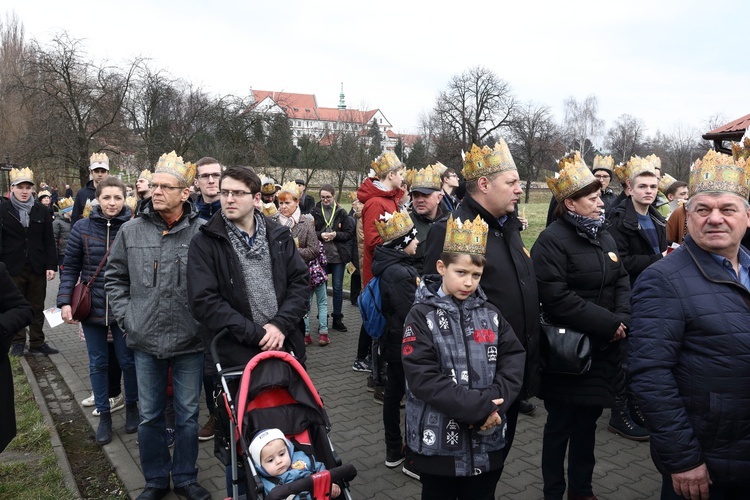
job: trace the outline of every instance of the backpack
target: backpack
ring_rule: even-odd
[[[380,276],[372,278],[361,292],[357,300],[358,306],[361,316],[363,325],[367,333],[372,337],[376,339],[380,338],[384,333],[386,328],[386,319],[382,312],[380,284]]]

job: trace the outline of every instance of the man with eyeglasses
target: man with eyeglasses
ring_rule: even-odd
[[[445,213],[453,212],[458,206],[459,201],[455,194],[459,184],[459,180],[458,175],[455,170],[451,168],[448,168],[441,173],[441,186],[443,195],[441,201],[441,205]]]
[[[138,500],[161,499],[170,492],[170,471],[175,494],[192,499],[210,499],[210,493],[197,483],[197,469],[200,394],[203,377],[204,347],[197,322],[189,314],[187,286],[188,250],[190,242],[204,223],[189,200],[190,187],[195,177],[195,166],[186,163],[173,151],[160,157],[151,181],[152,197],[141,208],[140,216],[123,224],[112,246],[105,275],[105,287],[113,313],[118,323],[127,333],[127,345],[134,351],[138,382],[141,421],[138,430],[141,466],[146,485]],[[174,452],[172,457],[166,439],[166,421],[167,387],[170,368],[174,400],[175,424]]]
[[[195,188],[199,191],[194,201],[200,217],[205,220],[208,220],[221,209],[221,204],[219,194],[219,182],[223,168],[215,158],[209,157],[202,157],[196,164],[196,169]]]

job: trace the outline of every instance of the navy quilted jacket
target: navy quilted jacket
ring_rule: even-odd
[[[652,457],[660,472],[668,474],[686,471],[705,463],[715,484],[750,484],[750,292],[737,282],[706,252],[687,236],[682,247],[645,270],[636,282],[632,298],[633,307],[629,355],[629,370],[632,377],[631,386],[640,405],[650,432]]]

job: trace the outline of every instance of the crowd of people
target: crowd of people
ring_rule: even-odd
[[[378,282],[386,328],[376,336],[362,324],[352,369],[368,373],[366,384],[382,407],[384,463],[422,482],[422,499],[493,498],[515,435],[519,413],[533,413],[532,396],[542,398],[546,410],[541,461],[544,499],[593,500],[597,419],[611,407],[608,429],[624,438],[650,442],[653,461],[663,477],[662,498],[743,498],[750,476],[750,255],[741,244],[750,223],[750,140],[748,136],[729,156],[711,150],[692,166],[689,185],[663,173],[657,156],[635,157],[616,167],[611,157],[597,156],[591,169],[576,151],[560,159],[557,175],[546,179],[553,196],[546,227],[529,250],[520,237],[528,222],[516,212],[522,184],[506,142],[466,151],[461,175],[439,163],[410,172],[392,151],[373,160],[371,173],[353,194],[351,211],[344,209],[332,184],[321,185],[317,204],[302,179],[281,184],[244,166],[225,167],[209,156],[193,164],[172,153],[162,155],[152,172],[144,169],[133,189],[109,174],[109,160],[103,152],[91,155],[91,181],[74,197],[54,200],[45,189],[32,196],[34,176],[28,168],[12,170],[10,199],[0,204],[1,263],[29,306],[29,353],[57,354],[44,340],[42,311],[47,283],[60,270],[58,305],[66,322],[79,323],[88,349],[92,396],[86,402],[100,418],[95,440],[103,446],[113,439],[111,412],[125,408],[125,433],[137,433],[145,488],[139,499],[160,499],[172,490],[188,498],[211,498],[197,480],[198,442],[214,438],[231,487],[221,406],[215,404],[216,373],[206,349],[217,332],[229,330],[219,349],[222,365],[238,367],[263,351],[284,350],[304,363],[315,332],[321,348],[337,340],[331,331],[346,331],[342,313],[344,273],[351,274],[351,300],[374,279]],[[250,451],[267,489],[301,476],[289,462],[302,463],[305,476],[321,469],[313,457],[302,457],[277,428],[259,432]],[[550,357],[559,355],[542,338],[540,319],[581,333],[590,347],[587,367],[576,374],[551,371]],[[81,317],[75,298],[78,283],[90,285],[91,309]],[[2,352],[23,356],[27,332],[21,328]],[[203,425],[198,422],[201,390],[209,411]],[[623,191],[616,196],[610,182],[616,177]]]

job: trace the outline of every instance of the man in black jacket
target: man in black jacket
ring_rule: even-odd
[[[52,216],[48,208],[32,198],[32,192],[34,184],[32,171],[26,167],[22,169],[12,169],[10,173],[11,189],[10,199],[3,202],[0,206],[0,247],[2,251],[0,259],[5,264],[12,279],[18,289],[34,309],[34,319],[29,328],[29,352],[44,355],[55,354],[60,352],[46,344],[43,330],[44,322],[43,312],[46,295],[47,281],[53,280],[57,269],[57,254],[52,225]],[[17,332],[12,342],[11,355],[18,356],[23,355],[26,339],[26,328]]]
[[[466,195],[453,216],[462,220],[473,220],[478,214],[489,226],[486,251],[488,257],[480,283],[490,303],[499,309],[502,315],[509,323],[526,351],[526,363],[523,387],[519,398],[511,406],[506,414],[507,425],[505,457],[512,446],[521,399],[527,399],[538,392],[540,379],[539,354],[539,301],[536,279],[528,250],[524,247],[520,234],[521,223],[515,215],[514,210],[522,191],[518,173],[505,141],[501,140],[492,151],[486,147],[482,152],[475,145],[464,161],[463,175],[466,180]],[[446,221],[434,223],[428,235],[424,266],[424,275],[436,273],[436,263],[442,250],[446,229]]]
[[[87,182],[86,186],[79,190],[76,196],[70,222],[74,225],[77,220],[81,218],[86,205],[87,201],[95,199],[96,188],[99,182],[100,182],[109,175],[109,160],[106,153],[93,153],[90,159],[90,165],[89,170],[91,174],[91,179]]]

